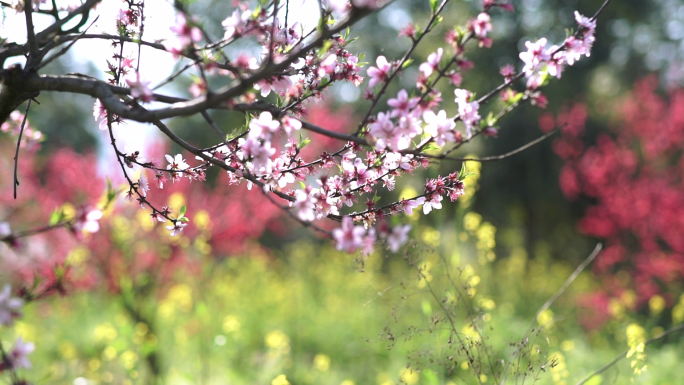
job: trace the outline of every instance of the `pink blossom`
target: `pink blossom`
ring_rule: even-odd
[[[158,188],[161,189],[163,189],[164,185],[164,183],[168,180],[163,172],[156,172],[154,178]]]
[[[466,126],[466,135],[469,139],[472,136],[471,129],[476,126],[480,119],[479,110],[479,104],[477,101],[469,102],[471,95],[469,91],[462,89],[455,89],[455,101],[458,105],[459,116]]]
[[[267,111],[260,113],[259,118],[251,119],[249,125],[250,130],[249,135],[250,137],[261,138],[268,138],[272,134],[278,131],[280,126],[280,122],[276,120],[273,120],[272,114]]]
[[[367,73],[370,78],[369,87],[373,87],[377,84],[386,80],[392,68],[391,64],[387,62],[386,58],[383,56],[379,56],[376,60],[377,67],[370,67],[367,71]]]
[[[457,87],[461,85],[463,79],[461,74],[458,72],[454,72],[449,75],[449,79],[453,85]]]
[[[164,49],[171,54],[174,59],[179,59],[183,55],[185,48],[180,40],[174,38],[163,42]]]
[[[144,102],[149,102],[154,100],[153,91],[149,87],[150,81],[141,81],[139,72],[136,72],[136,80],[126,79],[126,82],[130,88],[130,93],[133,98],[138,99]]]
[[[411,39],[414,39],[416,35],[417,31],[413,24],[409,23],[407,26],[401,29],[398,36],[400,37],[405,36]]]
[[[549,52],[545,48],[547,42],[547,38],[540,38],[537,42],[533,43],[529,41],[525,43],[528,50],[519,54],[520,59],[526,64],[523,69],[528,77],[532,76],[533,72],[539,68],[540,64],[549,60],[550,56]]]
[[[98,126],[100,130],[108,130],[107,112],[104,106],[99,99],[96,99],[93,108],[93,115],[96,122],[100,122]]]
[[[132,62],[133,64],[134,59],[130,58],[124,58],[121,63],[122,63],[122,68],[133,68]]]
[[[348,0],[326,0],[329,9],[334,12],[339,13],[345,13],[349,10],[350,6],[350,5]]]
[[[372,8],[377,8],[379,0],[352,0],[352,4],[356,7],[361,8],[369,8],[374,9]]]
[[[578,39],[573,36],[569,36],[564,43],[565,51],[565,59],[569,65],[573,65],[575,61],[578,61],[583,55],[590,56],[590,51],[594,40],[594,36],[587,36],[583,39]]]
[[[74,218],[73,227],[74,231],[78,233],[82,231],[91,233],[95,233],[99,231],[100,227],[98,221],[102,218],[103,214],[101,210],[92,209],[88,207],[81,207],[76,213]]]
[[[166,154],[165,157],[169,164],[167,167],[168,170],[175,171],[179,171],[187,169],[189,166],[185,161],[183,158],[182,154],[176,154],[175,158],[170,155]]]
[[[389,147],[396,151],[400,151],[409,148],[411,144],[411,139],[422,133],[422,129],[418,123],[417,119],[410,115],[400,117],[399,121],[394,134],[389,143]]]
[[[166,218],[159,212],[157,211],[153,211],[150,215],[151,222],[155,224],[158,223],[166,222]]]
[[[187,225],[187,223],[179,222],[181,221],[176,221],[175,225],[170,226],[166,226],[166,230],[170,231],[170,236],[174,237],[182,233],[184,229]]]
[[[189,88],[189,92],[196,98],[206,94],[208,88],[205,80],[201,78],[196,78],[192,83]]]
[[[391,119],[390,115],[380,112],[374,122],[370,124],[370,129],[369,133],[375,140],[375,147],[379,150],[384,150],[388,145],[389,141],[394,135],[394,124]]]
[[[594,20],[585,16],[581,15],[578,11],[575,11],[574,13],[576,21],[577,21],[578,25],[592,32],[592,33],[595,31],[596,27],[596,20]]]
[[[307,193],[303,190],[296,190],[296,200],[294,206],[298,211],[298,217],[303,221],[312,222],[316,217],[315,206],[317,201],[314,197]]]
[[[552,57],[546,64],[547,71],[550,76],[554,76],[560,79],[564,67],[565,57],[563,50],[555,53]],[[549,52],[554,52],[558,50],[558,46],[550,46]]]
[[[31,363],[27,356],[35,350],[35,345],[31,342],[24,342],[22,337],[18,337],[15,341],[12,349],[9,353],[8,358],[13,369],[26,368],[31,368]]]
[[[337,65],[337,55],[331,54],[324,59],[320,64],[318,70],[318,75],[320,79],[327,75],[333,74]]]
[[[547,107],[548,103],[548,100],[540,91],[531,93],[530,97],[530,101],[532,105],[535,105],[543,109]]]
[[[352,253],[358,248],[364,246],[364,241],[365,229],[360,226],[354,226],[350,217],[345,216],[342,221],[342,227],[333,230],[333,237],[336,242],[336,248],[341,251],[343,250]]]
[[[434,71],[439,69],[439,63],[441,59],[443,54],[443,49],[439,47],[436,52],[431,53],[428,57],[426,62],[422,63],[419,67],[419,71],[422,72],[425,78],[428,78]]]
[[[454,132],[455,122],[451,119],[447,117],[445,110],[440,110],[437,115],[432,111],[427,110],[423,114],[423,120],[428,124],[424,129],[425,133],[429,134],[435,139],[435,143],[440,146],[444,146],[448,142],[455,142],[455,136]]]
[[[270,171],[271,161],[270,157],[275,154],[275,149],[271,147],[270,141],[266,140],[262,142],[257,137],[249,135],[248,138],[240,140],[240,147],[244,154],[244,156],[251,159],[254,169],[258,171],[263,168],[268,172]]]
[[[401,225],[394,227],[391,231],[387,236],[387,242],[389,247],[391,251],[396,253],[408,240],[408,233],[411,229],[411,225]]]
[[[23,305],[23,301],[20,298],[12,297],[11,288],[10,284],[6,284],[0,292],[0,325],[8,326],[12,324],[14,319],[22,315],[20,311]],[[10,232],[4,235],[4,237],[12,233]]]
[[[443,198],[440,194],[432,193],[424,203],[423,207],[423,211],[426,215],[430,213],[433,209],[441,209],[442,205],[441,200],[442,202]]]
[[[198,42],[202,39],[202,35],[201,30],[197,27],[190,24],[187,19],[183,13],[178,13],[176,19],[176,25],[171,27],[170,26],[170,30],[177,34],[180,41],[180,45],[184,47],[190,45],[194,42]]]
[[[260,80],[255,83],[254,88],[261,91],[261,96],[265,97],[269,95],[271,91],[273,91],[283,96],[293,85],[293,84],[290,78],[286,76],[277,76]]]
[[[143,172],[140,176],[138,182],[140,193],[143,197],[146,197],[147,193],[150,189],[148,181]]]
[[[248,9],[241,13],[237,8],[232,14],[222,22],[222,26],[223,26],[225,30],[224,39],[229,39],[233,37],[241,37],[245,30],[246,22],[251,18],[251,13]]]
[[[362,254],[366,256],[371,255],[374,250],[374,246],[377,240],[376,237],[376,233],[374,228],[369,228],[366,234],[363,238],[361,249]]]
[[[505,77],[506,82],[508,82],[514,77],[516,73],[514,65],[508,64],[500,68],[500,74]]]
[[[286,115],[281,118],[282,127],[285,132],[289,135],[291,135],[293,131],[297,131],[301,129],[302,125],[301,121]]]
[[[412,110],[418,105],[420,98],[416,97],[409,98],[406,89],[401,89],[398,94],[396,98],[392,98],[388,100],[387,104],[392,107],[395,107],[391,114],[392,117],[401,116],[408,114]]]
[[[492,25],[490,21],[491,19],[488,14],[483,12],[484,13],[480,13],[476,19],[470,21],[470,25],[473,32],[478,38],[486,38],[488,32],[492,31]]]
[[[413,209],[417,208],[419,205],[424,203],[425,199],[422,197],[421,198],[405,200],[404,198],[401,202],[402,208],[407,215],[412,215],[413,213]]]

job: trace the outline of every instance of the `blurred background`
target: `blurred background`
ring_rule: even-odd
[[[494,361],[509,358],[542,304],[553,294],[600,241],[605,250],[552,307],[538,316],[535,324],[543,326],[525,346],[534,372],[526,380],[547,384],[573,384],[627,349],[684,321],[684,128],[684,4],[675,0],[614,0],[600,17],[593,51],[542,91],[550,101],[546,109],[525,105],[502,118],[497,138],[479,138],[457,155],[491,156],[511,151],[566,123],[561,133],[504,161],[466,164],[477,175],[466,180],[467,195],[427,217],[418,212],[405,220],[413,226],[410,245],[396,255],[380,247],[368,258],[336,252],[329,241],[296,224],[259,194],[246,194],[243,186],[228,186],[223,174],[213,169],[206,184],[183,182],[154,191],[153,201],[176,208],[186,203],[191,224],[182,236],[171,238],[163,226],[153,226],[147,212],[121,200],[107,208],[100,232],[79,241],[63,229],[27,239],[16,249],[0,244],[0,278],[20,287],[41,276],[42,284],[67,271],[66,295],[55,295],[28,305],[13,329],[0,329],[2,341],[12,341],[18,335],[36,343],[32,369],[21,373],[35,383],[60,384],[343,384],[445,384],[494,383],[493,377],[475,378],[467,361],[451,350],[449,333],[433,322],[460,287],[467,295],[453,309],[476,312]],[[9,222],[16,231],[46,224],[54,208],[71,214],[81,205],[102,202],[108,176],[117,187],[122,180],[113,166],[113,154],[92,116],[92,99],[69,95],[43,94],[29,113],[29,122],[47,138],[20,158],[20,199],[12,200],[12,137],[0,132],[0,222]],[[575,24],[573,11],[592,16],[600,4],[586,0],[514,0],[515,12],[492,11],[494,45],[489,50],[469,46],[467,56],[476,66],[464,74],[462,87],[482,95],[502,82],[498,69],[509,63],[521,68],[518,56],[526,41],[544,37],[557,44]],[[424,27],[429,17],[429,2],[398,0],[376,15],[365,18],[352,29],[351,37],[360,37],[348,48],[373,63],[378,55],[399,59],[409,46],[409,39],[396,37],[409,22]],[[645,358],[628,358],[588,383],[678,384],[684,351],[681,335],[675,334],[646,347]],[[362,96],[364,85],[339,84],[320,102],[309,106],[307,121],[339,131],[351,131],[369,106]],[[415,61],[388,90],[387,96],[414,87],[418,64],[444,43],[445,32],[475,16],[482,9],[479,1],[455,1],[447,6],[442,24],[416,48]],[[221,20],[233,10],[229,2],[199,1],[188,6],[211,35],[221,35]],[[102,64],[85,61],[82,52],[75,51],[45,70],[51,73],[83,72],[102,79]],[[458,170],[461,163],[444,163],[398,182],[395,198],[422,190],[426,178]],[[171,127],[196,144],[213,144],[212,133],[195,130],[200,121],[189,117],[170,122]],[[181,152],[150,133],[132,145],[144,146],[148,160]],[[237,129],[245,120],[240,113],[219,112],[212,116],[222,127]],[[458,331],[477,340],[467,314],[456,312]],[[167,93],[188,96],[189,76],[166,88]],[[454,115],[453,87],[443,83],[444,109]],[[117,129],[121,136],[153,129],[125,125]],[[646,364],[649,368],[638,376],[633,368]],[[234,47],[235,52],[255,50],[248,45]],[[501,107],[498,98],[486,108]],[[331,144],[324,141],[311,154]],[[525,377],[522,365],[515,376]]]

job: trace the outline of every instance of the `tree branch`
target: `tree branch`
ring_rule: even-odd
[[[24,128],[27,120],[29,110],[31,105],[32,99],[29,99],[25,112],[25,115],[21,125],[20,130],[17,141],[14,160],[14,175],[13,192],[13,196],[15,200],[17,197],[17,186],[19,185],[18,176],[18,171],[19,151],[22,137]]]

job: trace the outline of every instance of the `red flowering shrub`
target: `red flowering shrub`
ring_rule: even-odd
[[[554,150],[565,162],[560,177],[560,187],[570,201],[584,195],[594,201],[579,223],[579,230],[588,235],[606,240],[607,248],[595,263],[594,270],[601,277],[606,293],[599,293],[583,302],[596,310],[597,318],[586,324],[596,326],[606,320],[610,311],[605,294],[624,297],[625,290],[634,290],[635,301],[624,303],[638,310],[655,295],[663,296],[667,307],[673,305],[682,289],[681,281],[684,276],[684,158],[681,153],[684,146],[684,89],[673,90],[666,97],[656,93],[657,83],[656,78],[647,78],[636,83],[634,90],[615,106],[615,111],[618,118],[611,135],[603,133],[599,135],[595,145],[584,149],[582,142],[586,117],[586,107],[580,104],[573,106],[555,119],[560,124],[567,122],[561,137],[554,142]],[[554,118],[546,114],[540,121],[542,129],[552,129]],[[620,270],[629,272],[627,281],[622,274],[614,274]]]

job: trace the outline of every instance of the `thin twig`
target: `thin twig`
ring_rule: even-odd
[[[595,376],[602,373],[627,356],[629,350],[627,350],[616,357],[612,361],[600,368],[590,374],[581,381],[576,384],[578,385],[582,385]],[[680,324],[646,341],[644,344],[648,345],[661,339],[669,335],[679,331],[684,330],[684,324]]]
[[[17,199],[17,186],[19,185],[18,176],[18,166],[19,150],[23,133],[24,128],[26,123],[31,103],[34,99],[29,99],[27,105],[24,118],[21,125],[16,147],[14,161],[14,181],[13,188],[14,186],[13,193],[14,199]]]
[[[603,245],[599,242],[592,252],[575,270],[568,278],[560,289],[542,305],[533,318],[525,333],[521,339],[524,340],[528,337],[536,322],[540,314],[549,308],[561,295],[565,293],[568,288],[580,274],[599,254],[602,249]],[[505,385],[506,377],[512,360],[509,360],[506,364],[501,380],[501,384]],[[519,347],[513,354],[513,357],[520,353]]]
[[[466,161],[482,162],[499,161],[519,153],[543,141],[556,133],[568,124],[564,122],[564,124],[558,127],[536,139],[516,149],[501,155],[492,156],[480,158],[465,158],[459,157],[439,156],[441,155],[436,156],[425,154],[420,155],[429,158],[433,158],[443,160]]]
[[[206,110],[201,112],[201,114],[203,117],[211,127],[218,135],[221,139],[223,143],[224,144],[225,144],[226,136],[218,127],[213,120]]]
[[[93,21],[79,36],[74,39],[65,47],[55,54],[43,61],[38,68],[39,69],[44,67],[57,58],[63,55],[78,41],[80,37],[84,36],[90,27],[99,19],[99,14]]]

